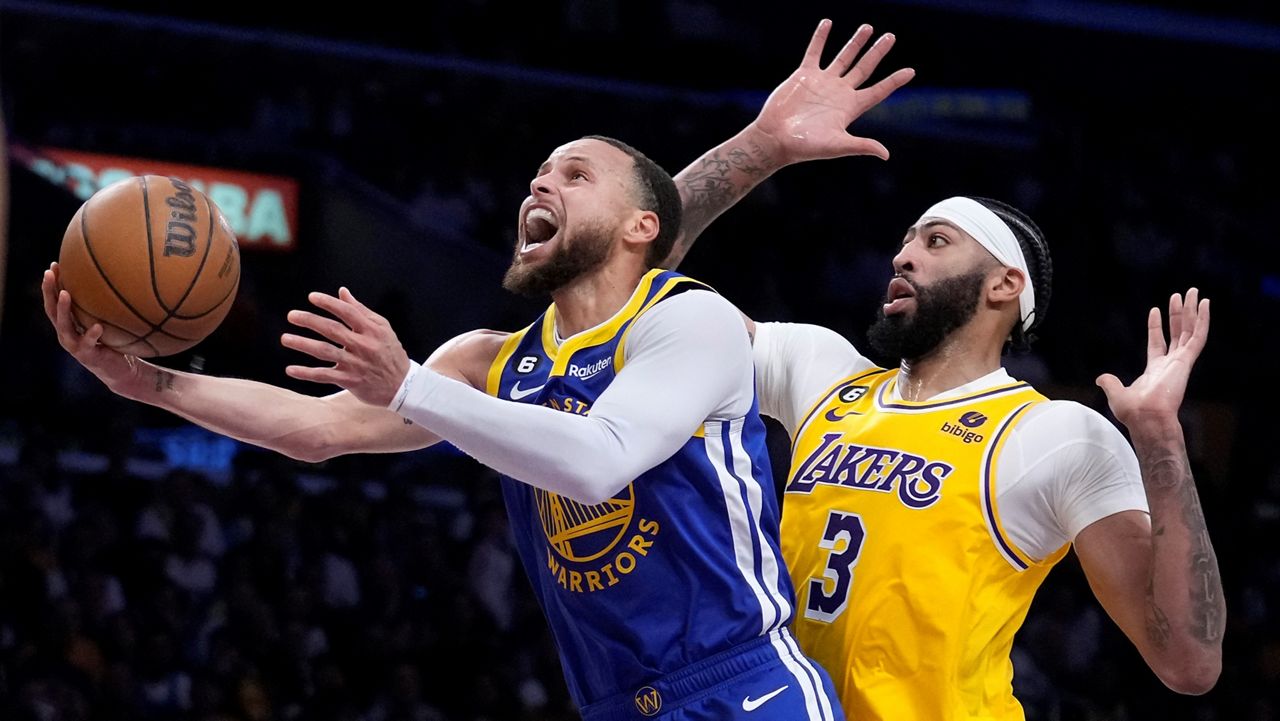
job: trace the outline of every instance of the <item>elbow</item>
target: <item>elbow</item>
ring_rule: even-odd
[[[621,477],[617,472],[596,474],[590,473],[576,474],[565,483],[566,489],[561,495],[583,505],[592,506],[604,503],[612,498],[626,487],[634,479]]]
[[[1221,673],[1222,665],[1220,652],[1197,659],[1188,659],[1171,667],[1156,672],[1162,682],[1171,690],[1180,694],[1197,696],[1205,694],[1214,688]]]
[[[306,463],[319,463],[332,458],[335,454],[326,453],[323,448],[314,445],[294,444],[290,444],[278,448],[279,452],[291,459]]]
[[[332,433],[318,430],[302,434],[298,434],[285,440],[276,450],[294,460],[312,464],[327,461],[343,453]]]
[[[281,451],[284,455],[294,460],[311,464],[319,463],[328,460],[338,454],[332,454],[326,453],[321,450],[309,448],[288,448]]]

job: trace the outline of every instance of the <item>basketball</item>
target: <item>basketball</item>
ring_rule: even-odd
[[[241,275],[237,240],[224,216],[203,192],[176,178],[148,175],[126,178],[97,191],[74,214],[63,237],[59,258],[61,287],[70,293],[75,321],[82,331],[99,322],[103,328],[101,343],[119,352],[142,357],[170,356],[195,346],[218,327],[233,304]]]

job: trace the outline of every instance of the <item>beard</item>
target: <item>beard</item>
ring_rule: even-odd
[[[968,273],[938,281],[929,286],[919,286],[909,281],[916,292],[916,309],[914,314],[901,313],[890,316],[881,314],[868,332],[868,341],[874,350],[896,363],[918,360],[933,352],[951,333],[969,321],[976,313],[986,271],[976,270]]]
[[[609,257],[613,243],[612,234],[605,223],[597,222],[588,225],[570,236],[566,233],[550,256],[537,265],[526,265],[522,260],[518,243],[513,259],[503,278],[502,285],[506,290],[528,297],[542,297],[567,285],[573,281],[603,265]]]

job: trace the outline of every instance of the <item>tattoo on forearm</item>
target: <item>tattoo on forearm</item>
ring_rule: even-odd
[[[713,152],[701,159],[698,169],[683,173],[679,181],[680,194],[683,201],[682,231],[677,252],[687,251],[702,230],[717,216],[733,204],[754,186],[756,180],[768,175],[760,160],[764,152],[758,143],[751,142],[749,147],[735,147]]]
[[[1206,521],[1186,455],[1181,450],[1162,449],[1141,455],[1140,462],[1149,493],[1173,495],[1170,500],[1179,506],[1190,544],[1187,561],[1190,578],[1189,592],[1191,633],[1196,640],[1205,645],[1215,645],[1221,642],[1225,628],[1225,604],[1217,559],[1207,528]],[[1157,605],[1153,585],[1148,585],[1147,622],[1153,640],[1162,645],[1168,641],[1168,619]],[[1153,542],[1158,544],[1166,534],[1169,518],[1159,517],[1153,529]]]
[[[1221,642],[1225,629],[1225,601],[1221,598],[1222,587],[1216,555],[1208,533],[1202,508],[1189,476],[1188,484],[1184,492],[1185,501],[1184,512],[1187,524],[1191,532],[1191,570],[1194,583],[1190,589],[1193,613],[1192,626],[1196,638],[1203,643],[1214,644]]]
[[[1151,640],[1159,649],[1163,650],[1167,647],[1171,634],[1170,622],[1167,616],[1157,603],[1155,596],[1154,579],[1150,579],[1147,586],[1146,621],[1148,633]]]
[[[173,389],[175,381],[175,374],[161,369],[156,370],[155,388],[155,392],[159,393],[164,391]]]
[[[731,182],[730,175],[733,167],[728,159],[721,157],[720,153],[715,153],[710,157],[702,159],[700,168],[687,174],[681,181],[684,201],[683,212],[683,221],[698,224],[702,218],[719,211],[736,197],[737,187]]]
[[[759,164],[755,157],[762,154],[760,146],[752,141],[750,150],[742,148],[733,148],[728,151],[729,161],[732,166],[749,177],[756,178],[765,174],[765,169]]]

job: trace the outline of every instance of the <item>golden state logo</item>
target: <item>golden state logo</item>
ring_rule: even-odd
[[[654,716],[661,710],[662,704],[662,700],[659,692],[652,687],[647,686],[637,690],[634,701],[638,711],[645,716]]]
[[[548,571],[565,590],[578,593],[599,591],[617,584],[637,567],[649,553],[660,527],[658,522],[634,516],[635,504],[634,483],[602,504],[586,505],[547,491],[535,489],[537,508],[548,543]]]

